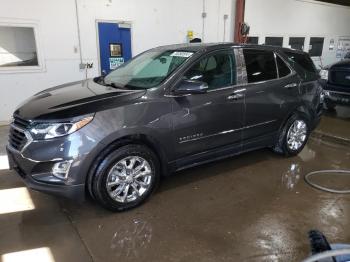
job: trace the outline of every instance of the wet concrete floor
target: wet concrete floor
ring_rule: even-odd
[[[274,154],[268,150],[260,150],[222,161],[184,171],[163,180],[158,190],[148,202],[139,208],[121,213],[112,213],[101,208],[91,201],[79,204],[25,189],[21,180],[2,163],[0,167],[0,237],[0,261],[25,261],[33,253],[37,261],[207,261],[299,261],[308,256],[310,250],[306,232],[312,229],[318,229],[324,232],[332,243],[350,243],[350,195],[340,195],[321,192],[312,188],[304,182],[303,177],[307,172],[323,169],[350,169],[350,152],[349,148],[312,139],[298,157],[284,158]],[[0,128],[0,157],[4,156],[4,148],[7,138],[7,128]],[[350,180],[343,179],[331,182],[339,188],[350,187]]]
[[[347,140],[349,143],[350,141],[350,106],[336,106],[334,110],[325,110],[321,121],[319,127],[318,125],[317,131],[322,132],[320,133],[326,134]]]

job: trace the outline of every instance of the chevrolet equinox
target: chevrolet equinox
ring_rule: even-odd
[[[318,73],[309,55],[303,52],[279,47],[224,43],[220,44],[192,44],[165,46],[152,49],[143,53],[106,75],[87,80],[66,84],[48,89],[36,94],[17,108],[13,115],[7,149],[10,165],[23,179],[29,188],[65,197],[82,200],[88,194],[103,206],[114,211],[130,209],[143,203],[154,191],[162,175],[167,175],[183,169],[257,149],[267,147],[278,153],[288,156],[297,155],[303,148],[311,132],[318,123],[322,112],[323,93],[318,81]]]

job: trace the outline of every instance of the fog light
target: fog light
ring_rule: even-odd
[[[72,161],[70,160],[68,161],[64,161],[55,163],[52,169],[52,172],[55,177],[62,179],[67,179],[68,177],[68,175]]]

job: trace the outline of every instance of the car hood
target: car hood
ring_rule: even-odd
[[[26,120],[42,120],[63,119],[75,117],[100,111],[124,105],[140,97],[145,94],[146,90],[132,90],[118,89],[111,87],[98,84],[92,80],[87,80],[70,83],[47,89],[36,94],[24,102],[16,109],[14,114]]]
[[[337,68],[345,68],[350,70],[350,59],[344,59],[344,60],[328,65],[324,67],[324,69],[328,70],[332,68],[332,69]]]

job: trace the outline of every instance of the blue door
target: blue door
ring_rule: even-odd
[[[125,24],[121,24],[109,22],[98,22],[98,32],[100,52],[100,59],[101,73],[108,73],[112,70],[116,68],[130,59],[132,55],[131,52],[131,37],[130,26],[126,26]]]

